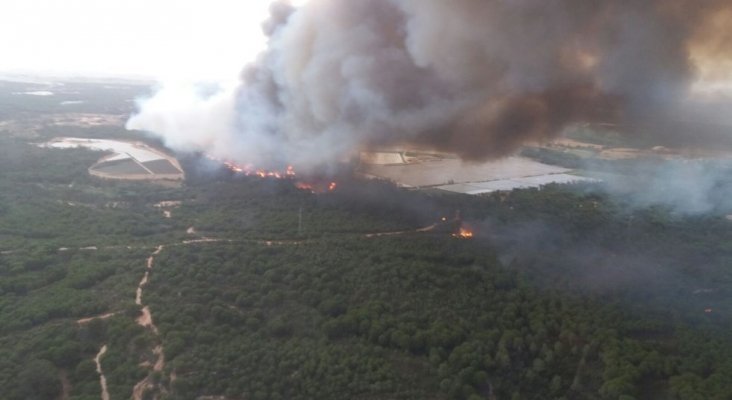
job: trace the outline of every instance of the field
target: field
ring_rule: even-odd
[[[565,183],[578,182],[586,179],[575,175],[567,175],[572,171],[566,168],[545,164],[522,157],[510,157],[503,159],[484,162],[466,162],[442,155],[434,154],[408,158],[409,162],[398,164],[362,164],[361,171],[364,175],[392,181],[403,187],[414,188],[429,188],[465,194],[482,194],[523,188],[538,187],[554,183]],[[364,157],[369,162],[374,162],[373,157]]]

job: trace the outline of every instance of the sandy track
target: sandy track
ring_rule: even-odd
[[[142,314],[136,321],[139,325],[143,327],[150,328],[155,335],[159,334],[157,327],[154,325],[150,311],[149,306],[145,306],[141,309]]]
[[[77,324],[81,325],[86,324],[92,321],[97,319],[104,320],[110,318],[118,313],[116,312],[111,312],[106,314],[85,318],[83,318],[76,321]]]
[[[110,400],[110,397],[108,391],[106,378],[103,373],[101,365],[101,359],[107,351],[107,345],[104,345],[96,356],[94,360],[96,365],[96,370],[100,377],[101,395],[101,400]]]
[[[155,336],[159,337],[159,332],[153,321],[153,318],[149,306],[143,305],[143,290],[149,281],[151,272],[154,266],[155,257],[166,247],[163,245],[158,245],[153,253],[147,258],[146,265],[146,271],[137,288],[135,301],[137,305],[142,307],[141,311],[142,315],[135,321],[141,326],[150,329]],[[164,350],[162,344],[158,344],[152,351],[156,358],[156,360],[152,367],[151,373],[133,387],[132,399],[137,400],[142,400],[147,391],[157,389],[152,379],[152,372],[159,372],[163,370],[165,366]],[[152,398],[158,398],[157,395]]]

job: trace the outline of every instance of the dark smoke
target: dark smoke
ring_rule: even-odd
[[[663,143],[669,141],[683,145],[706,143],[713,138],[728,140],[730,117],[715,115],[710,121],[707,110],[728,105],[716,99],[695,99],[691,87],[706,78],[718,80],[732,53],[730,17],[720,21],[718,15],[732,15],[732,2],[725,0],[313,0],[298,9],[280,1],[271,5],[271,18],[263,25],[270,42],[258,62],[245,68],[240,86],[205,99],[185,97],[181,92],[163,92],[141,105],[141,111],[129,121],[128,128],[155,132],[176,150],[203,151],[222,158],[265,166],[292,164],[301,169],[334,165],[364,148],[403,145],[454,152],[466,160],[478,160],[510,154],[526,141],[548,139],[561,133],[568,125],[579,122],[602,122],[644,127],[643,132]],[[702,120],[706,129],[694,129]],[[682,117],[684,125],[672,122]]]

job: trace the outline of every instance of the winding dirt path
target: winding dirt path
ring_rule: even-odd
[[[110,400],[110,397],[108,391],[106,378],[103,373],[101,365],[101,359],[106,352],[108,348],[105,343],[96,356],[94,360],[96,365],[96,370],[100,377],[101,395],[101,400]]]
[[[136,299],[135,301],[137,305],[142,306],[142,295],[144,286],[146,286],[149,280],[149,274],[153,267],[154,263],[154,257],[160,253],[164,249],[164,245],[159,245],[153,253],[147,258],[146,267],[146,271],[143,277],[138,285],[136,293]]]
[[[82,325],[86,324],[94,320],[105,320],[117,315],[117,312],[111,312],[105,314],[86,318],[78,319],[76,322],[77,324]]]
[[[149,281],[150,273],[154,266],[155,257],[166,247],[163,245],[158,245],[155,251],[147,258],[146,271],[137,288],[135,303],[143,308],[141,309],[142,315],[137,319],[137,323],[141,326],[150,329],[155,336],[159,337],[159,332],[153,321],[149,306],[143,305],[143,290]],[[156,358],[156,360],[152,367],[151,372],[142,380],[134,386],[132,397],[135,400],[142,400],[147,391],[156,389],[157,385],[153,381],[152,376],[152,372],[159,372],[163,370],[165,366],[164,347],[160,344],[152,349],[152,352]],[[158,396],[153,397],[158,399]]]

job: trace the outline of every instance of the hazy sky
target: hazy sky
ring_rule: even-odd
[[[234,78],[244,64],[262,48],[264,40],[259,26],[267,13],[268,0],[0,0],[0,71],[29,71],[85,75],[142,75],[167,79],[190,78]]]

